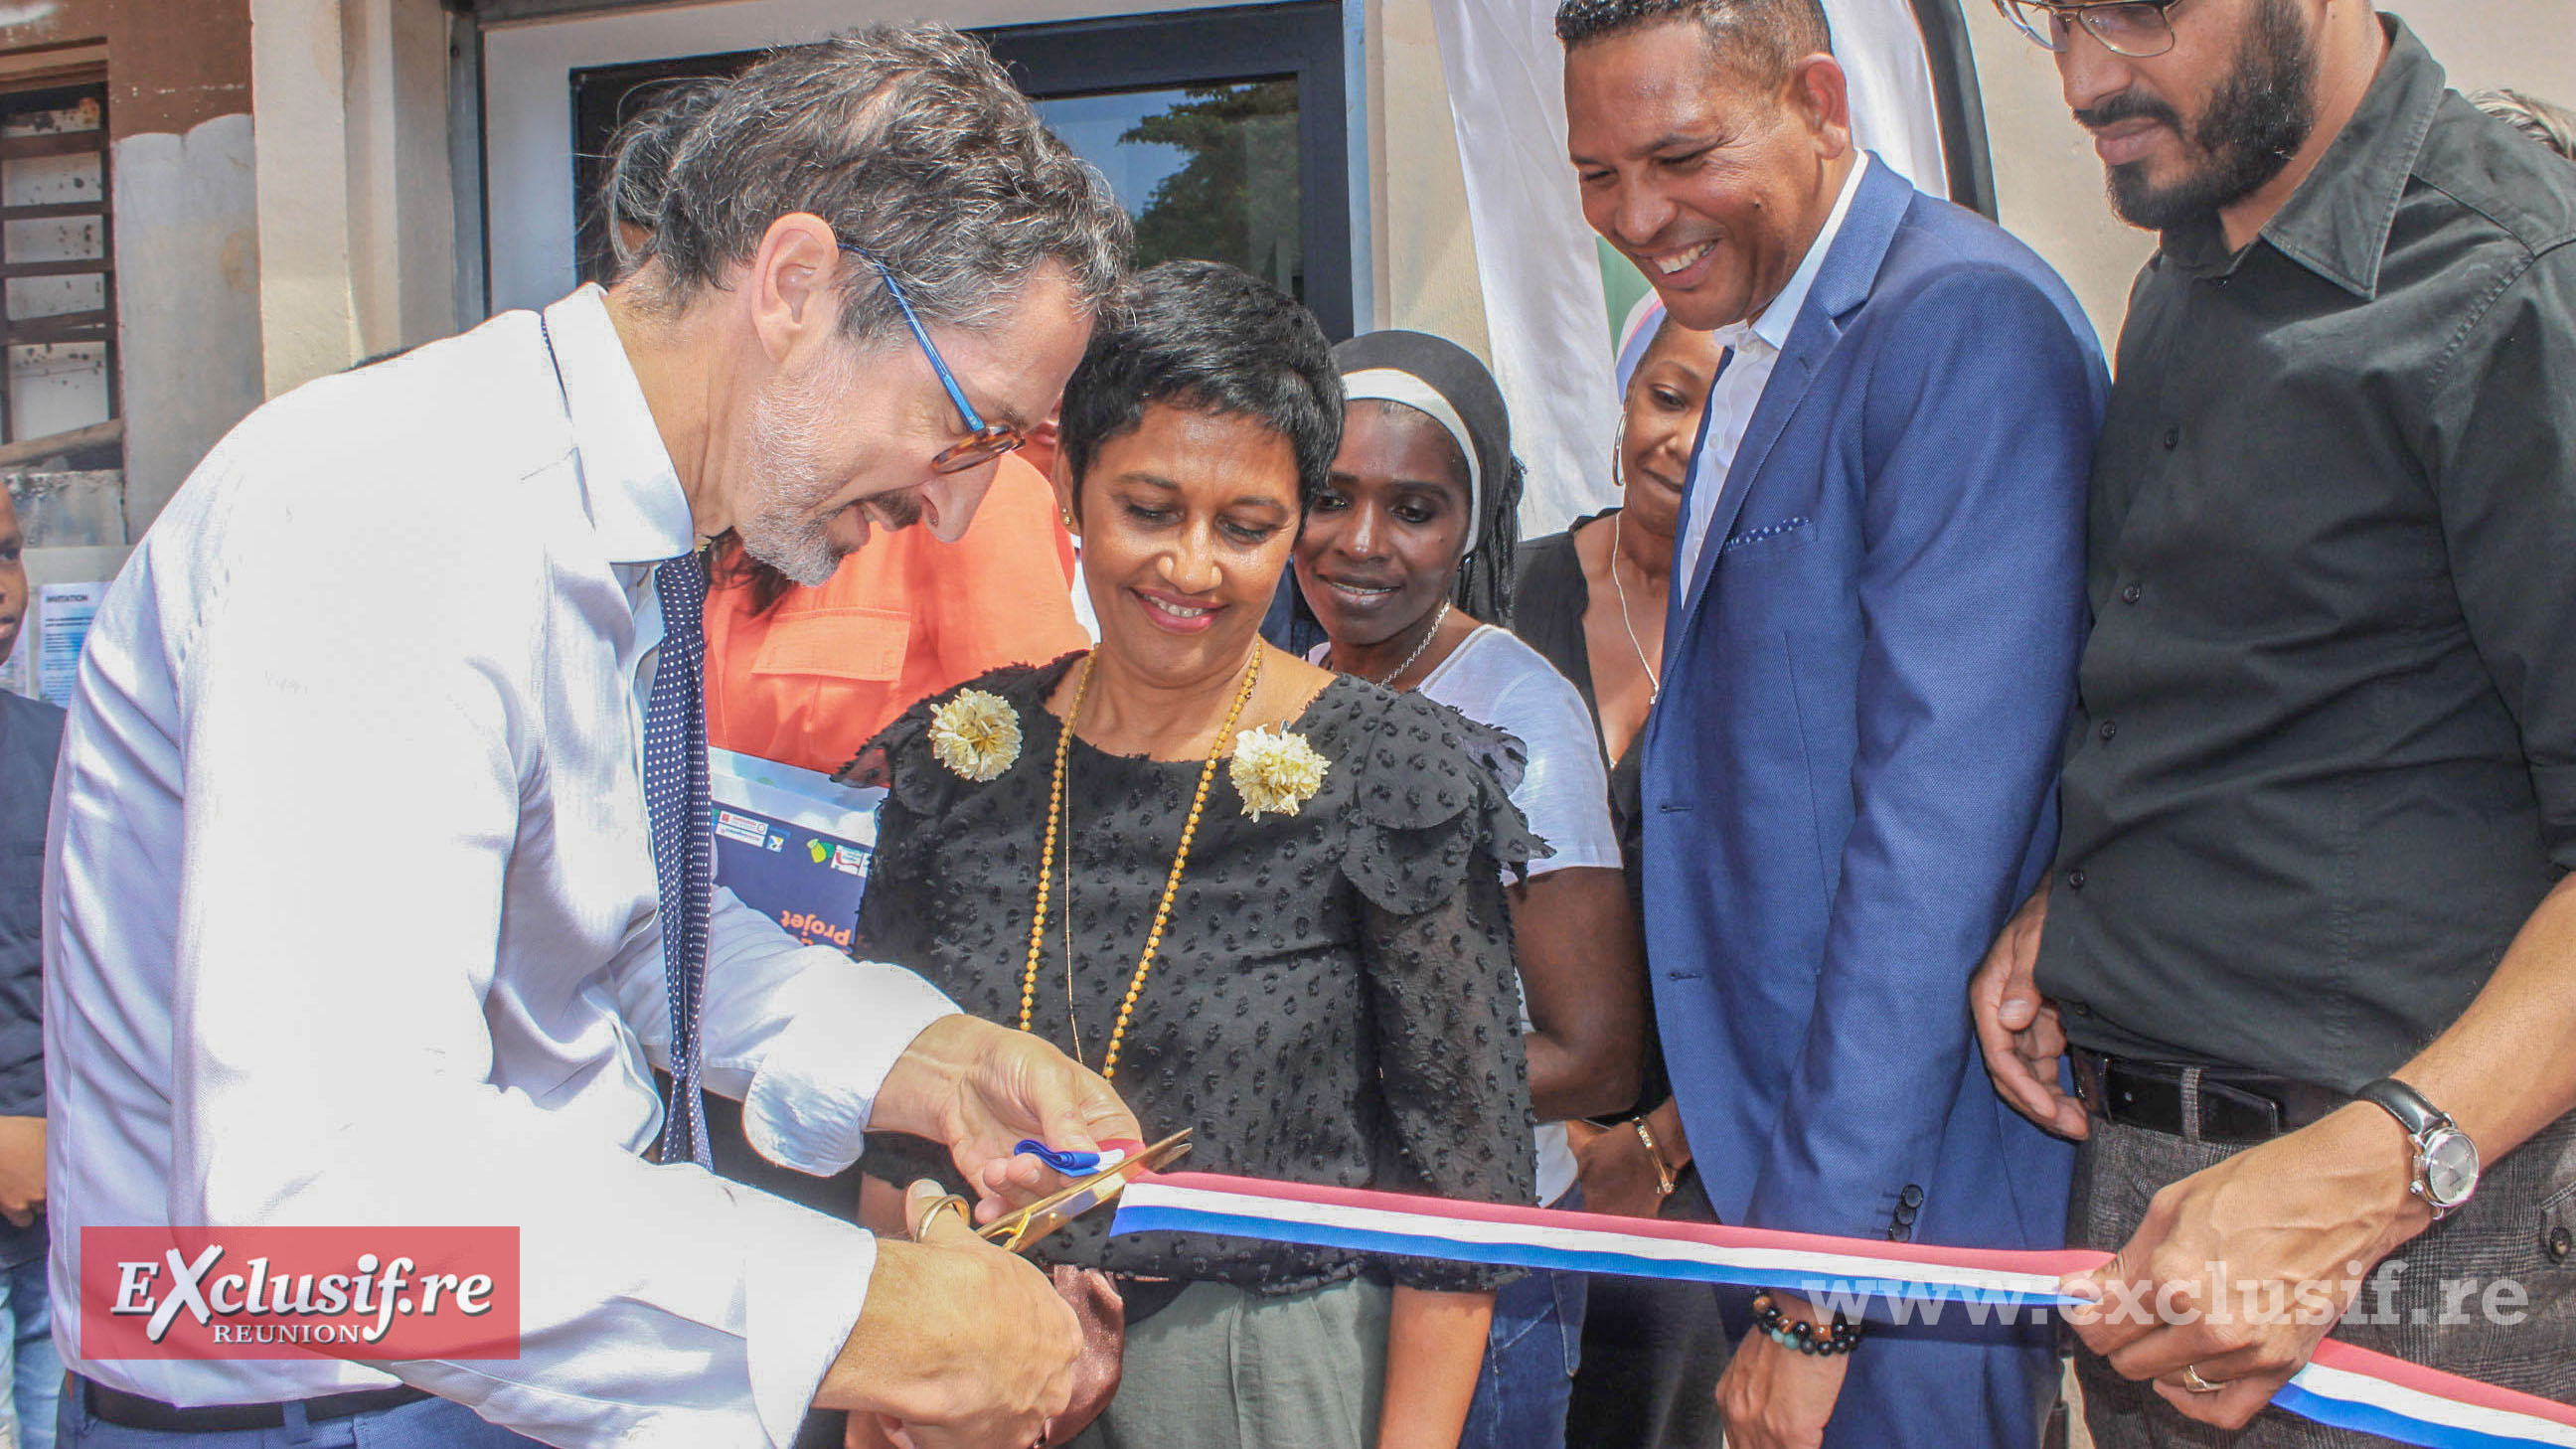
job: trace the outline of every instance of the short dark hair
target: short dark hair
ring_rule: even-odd
[[[1556,13],[1555,32],[1568,52],[1588,42],[1612,37],[1647,25],[1680,20],[1697,21],[1713,52],[1748,76],[1773,84],[1785,82],[1799,62],[1812,54],[1833,52],[1831,28],[1821,0],[1563,0]]]
[[[679,141],[647,248],[653,292],[677,307],[753,256],[769,226],[799,211],[820,217],[844,244],[863,248],[894,275],[924,321],[971,328],[996,322],[1032,274],[1049,261],[1067,269],[1078,306],[1093,312],[1125,276],[1133,229],[1103,177],[1049,132],[982,43],[944,25],[924,22],[870,27],[819,43],[774,51],[730,83]],[[870,266],[851,265],[843,321],[862,340],[890,336],[904,325],[900,311]]]
[[[1171,260],[1139,273],[1104,316],[1065,390],[1060,417],[1060,448],[1076,493],[1102,445],[1140,426],[1149,405],[1162,404],[1218,415],[1248,417],[1291,443],[1298,466],[1300,515],[1325,488],[1342,431],[1344,388],[1325,333],[1311,312],[1271,284],[1227,264]]]
[[[664,82],[637,92],[631,99],[643,103],[618,126],[604,153],[604,175],[598,200],[605,237],[619,277],[631,272],[649,250],[645,245],[630,247],[621,235],[620,226],[631,226],[649,234],[657,229],[674,158],[688,134],[724,94],[725,82],[714,78],[693,77]]]

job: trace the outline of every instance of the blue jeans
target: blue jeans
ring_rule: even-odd
[[[1581,1350],[1588,1284],[1585,1274],[1534,1270],[1498,1293],[1486,1356],[1460,1443],[1462,1449],[1566,1449],[1568,1407]],[[1552,1206],[1579,1211],[1582,1197],[1578,1188]]]
[[[45,1258],[40,1256],[29,1262],[0,1270],[0,1386],[9,1389],[9,1401],[0,1407],[0,1444],[27,1449],[53,1449],[55,1405],[63,1375],[62,1365],[52,1342]]]
[[[110,1424],[90,1416],[76,1394],[61,1399],[58,1421],[61,1449],[539,1449],[537,1442],[484,1422],[469,1409],[450,1401],[432,1398],[391,1409],[308,1424],[299,1405],[286,1405],[287,1424],[281,1428],[174,1434]]]

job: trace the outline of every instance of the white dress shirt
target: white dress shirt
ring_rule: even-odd
[[[1757,318],[1717,329],[1714,336],[1731,353],[1712,386],[1705,446],[1695,461],[1674,577],[1685,594],[1695,583],[1697,562],[1720,501],[1726,491],[1729,471],[1823,262],[1837,238],[1872,158],[1864,150],[1847,176],[1826,221],[1787,284]]]
[[[688,1166],[646,1163],[662,1112],[649,1068],[667,1067],[669,1024],[640,766],[641,712],[662,631],[652,563],[693,549],[692,515],[599,292],[586,288],[537,316],[519,311],[385,365],[316,382],[260,409],[216,447],[165,510],[110,592],[89,637],[57,775],[44,912],[55,1333],[68,1365],[104,1384],[183,1405],[289,1400],[407,1381],[553,1445],[783,1446],[863,1306],[874,1242],[861,1230]],[[86,1225],[501,1225],[521,1228],[521,1356],[513,1361],[82,1361],[76,1247]],[[805,947],[719,890],[710,925],[702,1035],[707,1086],[743,1100],[750,1141],[778,1163],[824,1175],[855,1161],[877,1089],[905,1045],[954,1006],[911,973]]]

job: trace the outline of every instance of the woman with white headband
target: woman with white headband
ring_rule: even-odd
[[[1580,1206],[1565,1120],[1626,1110],[1638,1094],[1644,987],[1639,944],[1592,719],[1580,695],[1542,656],[1508,632],[1522,470],[1511,454],[1505,401],[1488,370],[1461,347],[1419,332],[1368,333],[1335,349],[1347,397],[1341,445],[1295,548],[1298,586],[1330,638],[1313,657],[1335,670],[1422,695],[1520,740],[1527,766],[1511,797],[1552,853],[1529,864],[1527,883],[1510,885],[1531,1089],[1538,1129],[1539,1201],[1554,1206]],[[1583,1276],[1538,1272],[1501,1290],[1462,1449],[1561,1449],[1583,1314]]]

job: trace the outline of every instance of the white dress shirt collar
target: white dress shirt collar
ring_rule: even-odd
[[[698,543],[689,504],[627,353],[607,310],[604,292],[597,285],[586,285],[543,310],[544,327],[562,385],[589,511],[606,560],[612,563],[648,563],[688,554]]]
[[[1784,351],[1805,301],[1848,216],[1861,181],[1872,162],[1869,152],[1861,151],[1853,168],[1848,172],[1827,219],[1787,283],[1764,311],[1750,322],[1719,329],[1717,335],[1722,345],[1740,349],[1747,340],[1757,339],[1775,353]]]
[[[1715,336],[1729,354],[1709,393],[1704,443],[1695,461],[1675,562],[1685,590],[1695,583],[1699,559],[1723,496],[1729,487],[1734,461],[1822,266],[1837,240],[1871,159],[1865,151],[1845,179],[1827,219],[1787,284],[1756,319],[1717,329]]]

